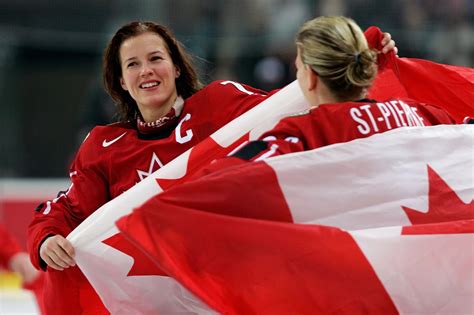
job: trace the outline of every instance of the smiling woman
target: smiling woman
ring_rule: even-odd
[[[177,90],[175,86],[175,80],[179,77],[180,72],[174,64],[172,59],[168,51],[167,45],[161,37],[153,33],[145,33],[136,37],[128,39],[123,43],[120,49],[120,57],[122,73],[121,84],[123,89],[129,92],[132,98],[135,99],[140,113],[139,118],[146,122],[152,122],[164,116],[172,107],[177,97]]]
[[[233,81],[216,81],[203,88],[191,63],[191,59],[168,29],[163,26],[149,22],[132,22],[121,27],[113,37],[105,51],[103,68],[105,88],[119,107],[120,122],[111,125],[95,127],[83,142],[70,168],[71,183],[69,189],[60,193],[56,199],[48,201],[38,207],[33,221],[30,226],[28,239],[31,260],[38,269],[48,270],[44,296],[47,314],[104,314],[108,313],[92,287],[75,264],[73,246],[65,237],[101,206],[113,199],[206,138],[232,120],[266,99],[269,93]],[[388,36],[384,42],[389,49],[394,47],[394,42]]]
[[[191,56],[187,54],[171,32],[164,26],[149,22],[133,22],[119,29],[109,44],[105,53],[103,70],[105,86],[108,92],[118,104],[122,121],[134,120],[138,117],[150,122],[161,117],[154,117],[149,121],[143,115],[140,106],[139,92],[146,86],[140,87],[140,83],[150,87],[157,83],[166,87],[160,89],[159,93],[153,89],[150,94],[159,94],[153,107],[157,107],[170,109],[178,95],[185,99],[197,92],[202,86],[191,63]],[[162,110],[163,115],[167,114],[166,110]]]
[[[59,194],[58,198],[46,202],[39,207],[30,226],[28,239],[31,259],[36,268],[48,271],[44,297],[48,314],[108,314],[99,297],[75,264],[73,247],[65,237],[86,218],[101,206],[130,188],[235,118],[267,98],[266,92],[234,82],[214,82],[203,88],[190,61],[190,56],[185,52],[169,30],[160,25],[148,22],[134,22],[123,26],[117,31],[105,51],[103,70],[106,89],[118,105],[120,122],[106,126],[95,127],[89,134],[76,155],[70,170],[71,183],[69,189]]]

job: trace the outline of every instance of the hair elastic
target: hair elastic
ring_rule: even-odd
[[[360,53],[358,52],[354,55],[355,63],[358,64],[360,63]]]

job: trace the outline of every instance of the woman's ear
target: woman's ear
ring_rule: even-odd
[[[315,71],[308,65],[305,65],[309,68],[307,68],[308,82],[308,90],[311,91],[316,89],[319,78]]]
[[[122,87],[125,91],[128,91],[127,87],[123,79],[124,78],[120,78],[120,83]]]

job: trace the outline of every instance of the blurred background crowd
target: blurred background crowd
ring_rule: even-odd
[[[0,0],[0,178],[33,178],[66,177],[70,161],[85,135],[95,124],[106,124],[113,121],[114,105],[103,91],[101,77],[101,57],[106,44],[118,27],[131,20],[152,20],[170,27],[178,38],[195,57],[195,62],[201,74],[201,80],[205,83],[218,79],[230,79],[268,90],[281,87],[294,80],[294,34],[304,21],[319,15],[344,15],[354,18],[364,29],[373,24],[392,34],[397,43],[400,56],[428,59],[436,62],[470,67],[474,66],[474,0],[201,0],[117,0],[113,1],[101,0]]]

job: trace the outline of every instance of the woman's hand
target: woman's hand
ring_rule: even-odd
[[[393,49],[394,54],[398,56],[398,49],[396,46],[395,42],[392,38],[390,33],[385,32],[383,35],[384,36],[381,43],[382,43],[383,46],[382,51],[384,54],[392,51]]]
[[[40,256],[47,265],[52,268],[61,271],[69,267],[75,266],[75,262],[74,257],[75,254],[74,249],[71,243],[61,235],[55,235],[46,239],[43,243],[40,248]]]
[[[20,275],[22,279],[22,282],[27,284],[32,282],[39,276],[40,272],[34,268],[29,258],[28,254],[24,252],[20,252],[15,255],[10,259],[9,264],[10,269]]]

